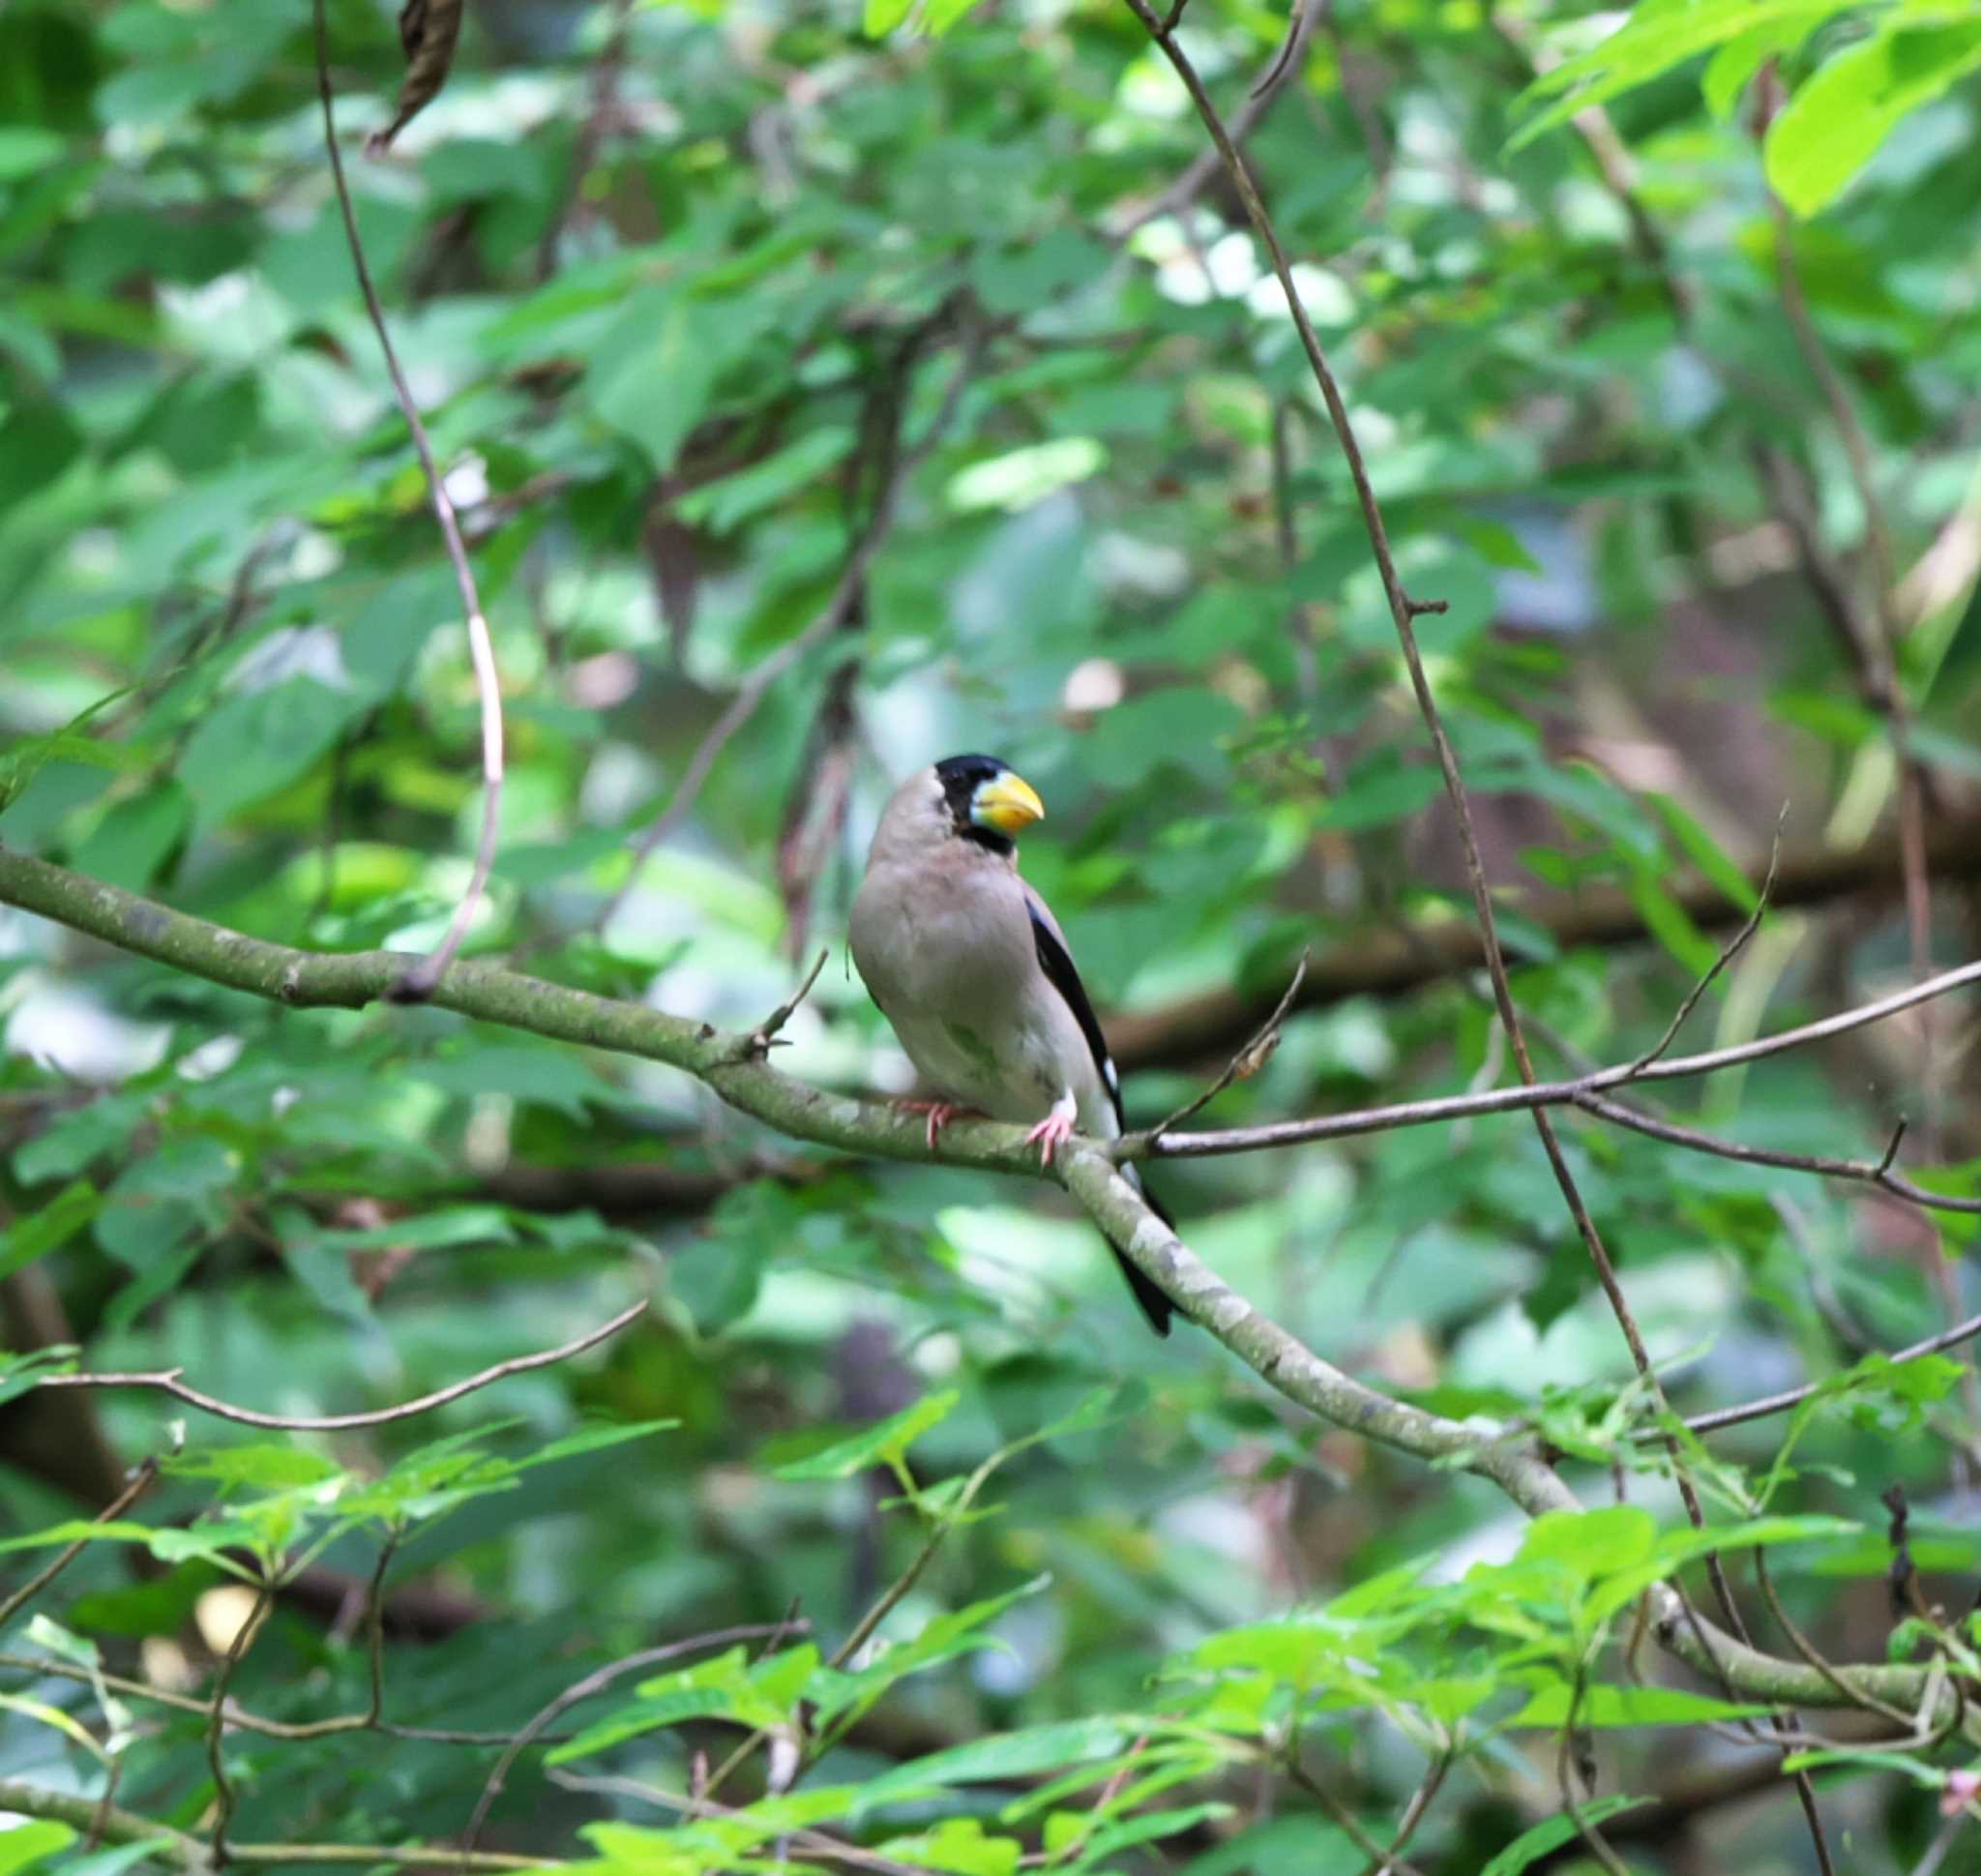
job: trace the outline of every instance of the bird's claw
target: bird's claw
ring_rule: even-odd
[[[1072,1118],[1056,1110],[1030,1129],[1025,1138],[1025,1144],[1039,1146],[1042,1167],[1050,1167],[1055,1148],[1063,1146],[1073,1137],[1075,1126]]]
[[[922,1114],[927,1117],[926,1139],[929,1150],[936,1151],[940,1131],[953,1120],[974,1111],[959,1105],[942,1101],[902,1099],[893,1104],[902,1113]]]

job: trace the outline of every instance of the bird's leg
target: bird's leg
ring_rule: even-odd
[[[1032,1127],[1025,1137],[1025,1144],[1040,1146],[1042,1166],[1050,1167],[1054,1150],[1071,1139],[1075,1131],[1076,1105],[1071,1093],[1062,1095],[1046,1117]]]
[[[983,1117],[981,1111],[945,1101],[902,1098],[891,1103],[899,1112],[927,1115],[926,1140],[931,1152],[936,1149],[941,1129],[957,1118],[964,1117]]]

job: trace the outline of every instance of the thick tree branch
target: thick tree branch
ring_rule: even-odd
[[[1492,1480],[1529,1515],[1582,1508],[1573,1492],[1530,1446],[1488,1421],[1458,1422],[1384,1396],[1337,1369],[1254,1307],[1191,1252],[1097,1148],[1077,1146],[1061,1163],[1063,1180],[1113,1244],[1168,1292],[1182,1308],[1271,1385],[1302,1408],[1343,1428],[1430,1462],[1461,1467]],[[1766,1654],[1689,1611],[1674,1589],[1662,1583],[1649,1590],[1653,1626],[1662,1645],[1700,1673],[1753,1699],[1824,1708],[1845,1704],[1842,1693],[1814,1668]],[[1934,1718],[1950,1719],[1958,1711],[1959,1695],[1935,1683],[1932,1668],[1877,1666],[1838,1666],[1834,1671],[1849,1690],[1917,1712],[1932,1695]]]
[[[1165,1289],[1203,1327],[1271,1386],[1327,1422],[1427,1461],[1464,1468],[1490,1479],[1529,1514],[1579,1508],[1575,1495],[1526,1442],[1489,1422],[1458,1422],[1390,1398],[1332,1366],[1225,1283],[1158,1220],[1101,1146],[1078,1141],[1055,1164],[1055,1175],[1116,1246]],[[458,1013],[560,1040],[657,1059],[698,1078],[731,1105],[794,1137],[872,1156],[923,1161],[931,1157],[919,1120],[891,1107],[810,1087],[757,1059],[743,1038],[636,1003],[616,1001],[488,966],[457,962],[440,977],[431,1001]],[[396,953],[313,954],[237,934],[43,861],[0,849],[0,903],[11,904],[194,975],[295,1007],[358,1007],[389,997],[404,960]],[[1751,1697],[1830,1707],[1841,1697],[1813,1668],[1768,1656],[1689,1614],[1675,1591],[1662,1585],[1651,1593],[1658,1634],[1680,1657]],[[938,1155],[945,1162],[1037,1177],[1040,1168],[1019,1126],[961,1120],[944,1131]],[[1841,1667],[1844,1682],[1916,1712],[1931,1692],[1927,1668]],[[1663,1076],[1686,1070],[1684,1058],[1657,1062],[1650,1073]],[[1981,978],[1981,963],[1957,975]]]

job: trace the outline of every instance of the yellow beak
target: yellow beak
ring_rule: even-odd
[[[1027,825],[1044,818],[1046,810],[1036,791],[1017,774],[1006,771],[979,788],[972,800],[971,819],[1008,836],[1014,836]]]

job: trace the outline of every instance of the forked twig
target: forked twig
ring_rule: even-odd
[[[62,1573],[93,1539],[85,1534],[61,1550],[48,1564],[0,1603],[0,1630],[4,1630],[21,1609]],[[149,1455],[137,1466],[129,1484],[98,1514],[95,1524],[108,1524],[122,1517],[149,1488],[158,1474],[159,1460]]]
[[[1668,1052],[1686,1021],[1716,980],[1734,962],[1759,930],[1767,909],[1779,870],[1782,825],[1788,811],[1786,803],[1777,821],[1767,869],[1752,911],[1734,936],[1721,948],[1714,961],[1680,1002],[1658,1041],[1632,1065],[1632,1078],[1649,1068]]]
[[[805,1000],[828,961],[830,949],[821,949],[811,968],[791,998],[772,1011],[756,1028],[741,1039],[735,1056],[738,1060],[757,1059],[766,1056],[783,1028]]]
[[[659,1665],[692,1652],[785,1633],[808,1632],[809,1623],[787,1620],[777,1624],[752,1624],[726,1628],[640,1651],[600,1668],[568,1687],[538,1711],[509,1742],[488,1774],[462,1835],[461,1848],[472,1852],[489,1812],[517,1760],[563,1712],[606,1690],[618,1680],[644,1667]]]
[[[1694,1434],[1703,1434],[1792,1410],[1821,1389],[1818,1382],[1734,1406],[1687,1417],[1683,1424]],[[1938,1333],[1892,1353],[1885,1358],[1895,1366],[1960,1345],[1981,1335],[1981,1315],[1975,1315]]]

